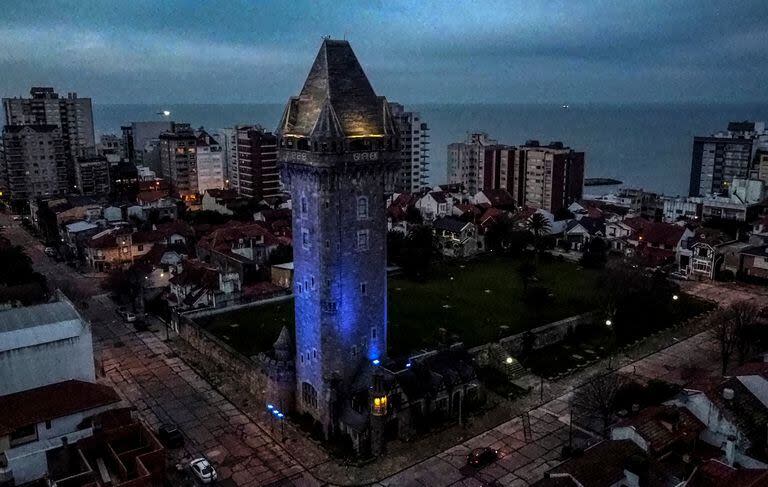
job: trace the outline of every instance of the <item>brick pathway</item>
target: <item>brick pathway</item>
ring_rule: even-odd
[[[137,333],[108,316],[112,311],[112,304],[106,296],[96,296],[86,312],[92,319],[97,360],[102,375],[100,380],[113,386],[136,408],[143,419],[154,429],[164,422],[171,422],[177,425],[187,439],[184,449],[171,452],[171,462],[182,462],[203,454],[212,460],[218,471],[221,485],[253,486],[264,485],[290,478],[301,477],[303,469],[281,446],[277,444],[257,425],[220,394],[176,355],[161,339],[159,334],[148,332]]]

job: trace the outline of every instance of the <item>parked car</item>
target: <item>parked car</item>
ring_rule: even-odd
[[[201,483],[208,484],[212,483],[217,480],[217,474],[215,470],[208,460],[202,457],[194,460],[190,463],[190,467],[193,473]]]
[[[184,444],[184,437],[175,425],[169,424],[162,424],[158,430],[158,436],[161,442],[168,448],[181,448]]]
[[[499,456],[499,451],[488,447],[483,448],[476,448],[468,455],[467,464],[472,467],[481,468],[489,465],[497,460]]]
[[[138,318],[136,314],[130,311],[128,311],[126,307],[120,306],[116,311],[119,316],[123,318],[125,322],[130,323],[136,322]]]
[[[13,215],[12,218],[13,221],[17,222],[22,220],[22,217],[18,215]]]
[[[56,250],[52,247],[45,247],[44,252],[47,256],[52,257],[56,255]]]

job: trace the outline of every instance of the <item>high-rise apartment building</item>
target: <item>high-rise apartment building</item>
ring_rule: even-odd
[[[395,192],[415,193],[426,187],[429,187],[429,129],[427,123],[423,120],[418,112],[405,111],[403,105],[396,103],[390,103],[390,110],[401,140],[401,166],[395,181]]]
[[[499,145],[497,141],[490,138],[486,132],[468,134],[465,142],[452,143],[448,145],[447,160],[448,182],[452,184],[462,184],[469,194],[474,194],[485,188],[483,166],[485,159],[485,151],[487,147]]]
[[[109,194],[111,189],[110,164],[106,156],[100,155],[88,156],[78,157],[75,164],[76,180],[76,189],[80,194],[88,196],[100,196]]]
[[[229,169],[229,187],[237,191],[240,195],[252,198],[259,199],[279,195],[281,190],[280,179],[277,164],[277,137],[259,126],[236,126],[234,130],[231,160],[232,164]]]
[[[197,134],[196,154],[197,174],[197,191],[202,194],[209,189],[223,189],[225,184],[224,171],[225,162],[223,152],[218,141],[212,137],[204,130],[200,129]]]
[[[60,97],[52,87],[33,87],[30,91],[30,98],[3,98],[6,125],[51,125],[59,128],[64,148],[69,184],[73,186],[75,179],[75,162],[78,157],[85,154],[86,149],[95,147],[95,141],[92,110],[92,103],[90,98],[79,98],[76,93],[68,93],[66,98]]]
[[[748,178],[754,175],[754,165],[755,157],[758,147],[768,145],[768,133],[763,122],[745,122],[730,122],[727,130],[706,137],[698,136],[694,137],[689,192],[689,196],[727,195],[730,186],[734,178]]]
[[[230,174],[236,161],[235,140],[236,133],[235,128],[229,127],[227,128],[219,129],[216,133],[217,139],[221,147],[224,163],[224,169],[225,187],[230,188]]]
[[[2,134],[3,161],[1,178],[10,194],[11,199],[19,201],[39,197],[63,196],[68,191],[67,158],[64,143],[59,126],[53,125],[43,125],[29,124],[27,125],[6,125]]]
[[[555,212],[582,197],[584,173],[584,153],[575,151],[557,141],[545,146],[535,141],[529,141],[521,147],[500,144],[485,133],[475,133],[468,135],[466,142],[455,143],[448,145],[448,175],[449,183],[462,183],[469,194],[473,195],[482,190],[503,189],[509,191],[518,205],[540,208]]]
[[[168,181],[171,194],[176,194],[183,198],[192,197],[198,193],[198,180],[196,155],[197,137],[188,124],[174,124],[173,130],[160,134],[159,139],[160,163],[161,175]]]
[[[518,178],[524,175],[524,180],[518,179],[515,195],[518,199],[518,204],[537,208],[541,208],[554,213],[568,206],[575,201],[582,198],[584,177],[584,152],[577,152],[559,142],[553,142],[546,146],[540,145],[538,141],[528,141],[518,149],[518,159],[516,167]]]

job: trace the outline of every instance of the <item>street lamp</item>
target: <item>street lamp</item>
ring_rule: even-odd
[[[611,320],[610,319],[606,319],[605,324],[608,328],[612,327],[612,323],[613,324]]]
[[[672,299],[676,301],[679,299],[679,296],[676,294],[672,296]]]

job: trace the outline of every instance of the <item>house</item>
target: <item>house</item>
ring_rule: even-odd
[[[747,468],[768,468],[768,439],[766,435],[766,425],[768,421],[768,370],[765,363],[747,365],[733,372],[733,376],[717,379],[707,379],[691,385],[680,393],[671,403],[685,408],[698,418],[707,428],[699,435],[701,440],[717,448],[722,449],[726,463],[732,465],[736,463]]]
[[[739,252],[739,267],[738,272],[740,276],[746,279],[764,282],[768,281],[768,245],[761,245],[759,246],[754,246],[744,249]]]
[[[675,198],[663,198],[663,218],[665,222],[674,223],[680,220],[700,220],[702,215],[702,205],[701,198],[693,198],[677,197]]]
[[[435,219],[451,215],[452,213],[453,200],[448,194],[442,191],[434,191],[426,194],[416,201],[415,206],[419,211],[425,221],[434,221]]]
[[[93,435],[94,431],[93,417],[119,404],[121,399],[111,387],[86,381],[71,379],[0,396],[0,411],[4,411],[0,418],[0,454],[6,461],[0,466],[6,479],[18,485],[48,476],[48,452],[68,443],[73,443]]]
[[[77,258],[82,257],[83,244],[92,236],[98,233],[101,228],[98,224],[85,221],[78,221],[65,225],[62,240],[69,254]]]
[[[646,453],[655,458],[663,456],[675,449],[681,449],[692,452],[700,434],[707,428],[698,418],[685,408],[671,405],[646,407],[636,415],[623,420],[611,429],[611,439],[616,440],[630,439]]]
[[[142,221],[148,221],[153,214],[159,219],[165,218],[175,220],[178,216],[178,200],[172,198],[167,195],[167,191],[159,190],[140,191],[136,200],[138,204],[127,208],[127,216],[136,218]]]
[[[419,199],[419,196],[409,193],[392,194],[391,200],[387,206],[387,212],[388,222],[392,225],[404,221],[408,218],[409,211],[415,208],[416,203]]]
[[[752,225],[752,231],[753,235],[756,235],[768,237],[768,215],[767,215],[755,221]]]
[[[481,234],[485,234],[492,227],[508,218],[508,212],[498,208],[492,207],[486,209],[481,215],[472,220],[467,219],[467,221],[476,221]],[[472,206],[472,208],[479,210],[478,206]],[[477,215],[474,211],[470,215]],[[455,210],[459,205],[456,205],[453,210]]]
[[[199,239],[197,246],[197,255],[200,260],[214,265],[224,273],[234,272],[238,274],[240,283],[245,285],[257,279],[256,273],[268,260],[270,253],[280,245],[291,245],[290,239],[283,237],[276,237],[259,223],[247,223],[232,221],[213,230]]]
[[[233,215],[236,209],[249,207],[249,199],[241,196],[235,190],[223,189],[208,189],[203,193],[201,208],[204,211],[213,211],[225,215]]]
[[[508,191],[504,189],[493,189],[489,190],[483,190],[474,195],[473,200],[476,205],[487,204],[492,207],[512,211],[517,209],[516,201]]]
[[[292,210],[289,208],[267,208],[254,212],[253,219],[275,236],[282,237],[281,240],[284,245],[289,245],[292,238]]]
[[[651,267],[665,264],[675,260],[687,240],[694,235],[693,231],[683,225],[657,222],[652,222],[643,226],[643,228],[638,234],[638,243],[636,253],[637,256],[644,260],[645,264]]]
[[[473,223],[460,220],[454,217],[440,217],[433,221],[433,233],[436,238],[438,250],[445,256],[450,257],[468,257],[473,255],[482,249],[482,242],[478,241],[477,227]]]
[[[152,230],[134,232],[131,228],[125,227],[111,228],[94,235],[89,239],[83,242],[83,252],[86,263],[94,270],[102,272],[122,267],[132,263],[150,252],[156,244],[184,248],[188,239],[193,234],[191,229],[184,221],[176,221],[152,226]]]
[[[605,221],[601,218],[595,218],[587,216],[583,216],[579,219],[569,220],[564,231],[564,237],[571,249],[578,250],[583,250],[593,238],[599,237],[601,238],[605,236]]]
[[[711,459],[698,466],[686,483],[684,487],[765,487],[768,483],[768,470],[762,469],[740,468],[735,467],[716,459]]]
[[[196,260],[185,260],[181,266],[182,270],[169,279],[170,288],[168,298],[169,306],[181,311],[190,309],[224,307],[229,302],[237,298],[241,288],[241,282],[236,272],[223,273],[215,266]]]

